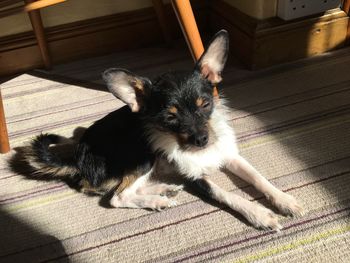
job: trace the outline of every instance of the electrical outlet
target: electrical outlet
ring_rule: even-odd
[[[278,0],[278,10],[277,15],[281,18],[285,20],[289,20],[298,18],[306,16],[323,12],[332,9],[339,7],[341,3],[341,0]]]

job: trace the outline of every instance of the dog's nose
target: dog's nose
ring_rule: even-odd
[[[206,134],[202,134],[195,136],[195,141],[194,141],[196,146],[199,147],[204,147],[208,142],[208,135]]]

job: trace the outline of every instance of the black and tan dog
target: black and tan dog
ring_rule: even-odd
[[[221,76],[228,54],[228,35],[226,31],[220,31],[214,37],[192,71],[167,73],[159,76],[152,81],[147,78],[138,76],[124,69],[113,68],[103,72],[103,78],[106,82],[109,90],[118,98],[125,102],[127,106],[112,112],[89,127],[75,147],[74,158],[62,159],[50,150],[50,144],[59,144],[63,140],[60,136],[51,134],[38,136],[34,139],[26,156],[27,161],[35,168],[36,174],[50,174],[55,177],[77,177],[85,192],[101,192],[114,191],[110,204],[114,207],[161,209],[177,205],[171,198],[183,187],[162,183],[156,183],[150,179],[164,165],[176,169],[178,173],[191,180],[214,199],[225,204],[240,213],[256,227],[278,230],[281,228],[276,215],[269,209],[222,189],[211,181],[210,174],[217,169],[225,168],[252,184],[259,190],[284,214],[295,215],[301,214],[302,209],[293,197],[277,189],[270,183],[243,158],[239,155],[234,132],[227,117],[229,110],[219,96],[215,87],[221,80]]]

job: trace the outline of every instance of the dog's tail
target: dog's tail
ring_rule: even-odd
[[[58,135],[52,134],[41,134],[32,140],[31,144],[25,151],[23,156],[25,161],[30,165],[33,170],[33,175],[38,176],[48,176],[56,178],[63,178],[72,177],[78,173],[78,169],[75,163],[73,154],[75,146],[71,143],[70,147],[71,149],[69,154],[61,154],[56,148],[54,152],[50,145],[54,144],[58,145],[63,144],[67,145],[67,138]]]

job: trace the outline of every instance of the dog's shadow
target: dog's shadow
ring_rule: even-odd
[[[210,197],[209,194],[203,191],[192,181],[187,180],[184,185],[184,191],[185,191],[194,196],[195,196],[202,201],[216,208],[229,214],[239,220],[239,221],[247,226],[252,226],[246,218],[238,212],[215,200]]]

